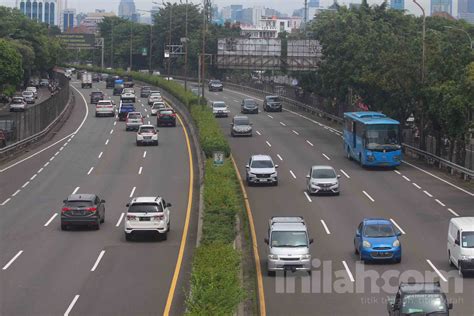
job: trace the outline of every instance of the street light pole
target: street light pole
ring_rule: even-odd
[[[130,29],[130,57],[129,55],[130,60],[129,63],[130,63],[129,67],[129,71],[132,71],[132,57],[133,41],[133,22],[130,21],[131,28]]]
[[[425,43],[426,35],[426,17],[424,8],[416,0],[412,1],[421,9],[423,17],[422,28],[422,60],[421,79],[421,83],[424,87],[425,79],[425,69],[426,47]],[[423,98],[420,98],[419,102],[419,106],[420,124],[419,137],[420,135],[420,148],[423,149],[425,148],[424,129],[424,119],[423,102]]]
[[[114,50],[114,24],[112,20],[111,33],[111,58],[110,67],[113,68],[113,64]]]
[[[205,77],[205,54],[206,50],[205,47],[206,39],[207,19],[207,4],[206,0],[203,0],[203,23],[202,44],[202,53],[200,57],[201,63],[201,95],[203,102],[204,100],[204,95],[205,91],[204,87]]]
[[[187,91],[187,82],[188,62],[188,0],[186,0],[185,15],[185,44],[184,42],[185,48],[185,79],[184,83],[185,91]]]
[[[450,26],[444,26],[444,27],[449,29],[456,30],[460,31],[466,34],[470,42],[470,46],[471,50],[474,49],[474,43],[471,36],[470,35],[467,31],[463,29]]]
[[[168,48],[171,49],[171,45],[172,27],[172,5],[170,2],[170,10],[169,27],[169,39]],[[171,51],[169,52],[168,63],[167,80],[170,80],[170,75],[171,57]]]
[[[150,24],[150,40],[149,57],[149,72],[151,75],[152,71],[152,36],[153,24]]]

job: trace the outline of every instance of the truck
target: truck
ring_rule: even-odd
[[[83,73],[81,77],[81,87],[84,88],[92,88],[92,74],[90,73]]]
[[[114,96],[121,95],[124,87],[124,81],[121,79],[116,79],[114,85],[113,94]]]
[[[126,75],[128,76],[124,76],[124,87],[127,88],[133,88],[134,86],[133,77],[130,75]]]
[[[117,76],[109,76],[106,80],[106,88],[114,88],[115,82],[118,78],[119,79]]]
[[[120,104],[118,116],[119,121],[125,121],[129,112],[133,112],[135,111],[135,107],[133,103],[127,103],[121,102]]]

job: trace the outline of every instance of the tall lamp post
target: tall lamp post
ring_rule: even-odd
[[[150,29],[149,48],[149,72],[151,75],[152,71],[152,43],[153,19],[153,12],[149,10],[143,10],[139,9],[136,11],[141,11],[150,13],[151,19],[150,25]]]
[[[188,62],[188,0],[186,0],[185,6],[186,4],[185,11],[185,44],[184,42],[185,48],[185,82],[184,80],[185,91],[187,91],[187,82]]]
[[[132,59],[133,41],[133,23],[134,22],[130,21],[130,46],[129,67],[129,71],[132,71],[132,64],[133,60]]]
[[[423,18],[422,27],[422,60],[421,79],[421,83],[424,87],[425,80],[426,48],[426,41],[425,43],[426,35],[426,17],[424,8],[416,0],[412,1],[421,9]],[[423,150],[425,146],[424,133],[424,119],[423,102],[423,98],[420,98],[419,104],[420,124],[419,137],[420,135],[420,146]]]
[[[467,31],[461,28],[458,28],[450,26],[443,26],[446,28],[454,30],[460,31],[466,34],[469,40],[470,44],[471,51],[473,48],[474,50],[474,43],[471,36],[470,35]]]

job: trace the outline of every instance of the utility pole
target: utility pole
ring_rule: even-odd
[[[112,20],[111,33],[111,58],[110,67],[113,68],[114,49],[114,24]]]
[[[185,79],[184,83],[185,91],[187,91],[187,87],[188,63],[188,0],[186,0],[185,15],[185,41],[184,46],[185,44]]]
[[[129,59],[130,57],[129,66],[129,71],[132,71],[132,59],[133,41],[133,22],[130,21],[130,54]]]
[[[172,27],[172,5],[174,5],[170,3],[170,10],[169,27],[169,40],[168,44],[169,49],[171,49],[171,45]],[[168,63],[167,80],[171,79],[170,78],[170,74],[171,58],[171,52],[170,50],[170,54],[168,58]]]
[[[306,30],[307,23],[308,19],[308,0],[304,0],[304,20],[303,18],[304,24],[304,30]]]
[[[201,65],[201,94],[202,100],[204,100],[205,92],[204,86],[205,80],[205,69],[206,69],[205,65],[206,51],[205,47],[206,41],[206,37],[208,18],[208,10],[210,6],[210,0],[203,0],[203,25],[202,44]]]
[[[150,39],[149,56],[149,72],[151,75],[152,71],[152,36],[153,24],[150,24]]]

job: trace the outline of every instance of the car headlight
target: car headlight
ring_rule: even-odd
[[[273,172],[271,175],[272,177],[276,177],[277,176],[277,172]]]
[[[311,255],[309,254],[304,254],[306,255],[302,255],[301,258],[302,260],[306,260],[311,259]]]
[[[371,243],[367,241],[364,240],[362,245],[363,245],[364,248],[371,248]]]
[[[392,245],[392,247],[399,247],[400,245],[400,243],[398,239],[394,241]]]
[[[256,176],[254,173],[249,172],[248,175],[250,176],[254,176],[252,177]]]
[[[334,187],[332,186],[337,186],[339,184],[336,182],[334,183],[332,183],[331,186]]]
[[[268,259],[273,260],[278,260],[278,255],[270,254],[269,256],[268,254]]]
[[[463,261],[468,260],[474,259],[474,256],[464,255],[462,255],[458,258]]]

